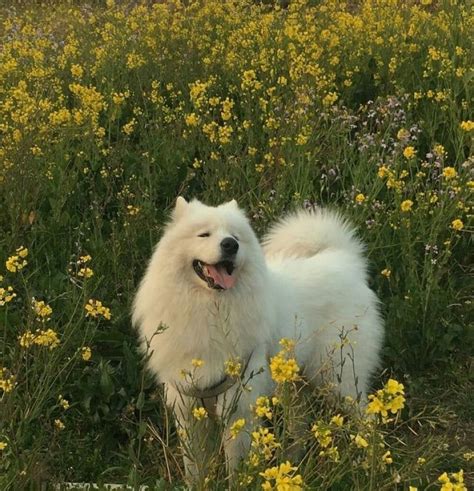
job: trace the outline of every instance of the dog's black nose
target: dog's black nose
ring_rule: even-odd
[[[227,255],[233,255],[237,253],[239,246],[238,241],[231,237],[226,237],[228,238],[223,239],[220,245],[221,245],[222,252]]]

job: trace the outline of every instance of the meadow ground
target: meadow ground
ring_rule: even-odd
[[[18,489],[65,481],[128,482],[172,489],[182,486],[182,468],[175,430],[162,403],[162,393],[142,368],[130,322],[130,303],[148,258],[177,195],[196,197],[212,204],[236,198],[260,234],[282,212],[304,206],[327,205],[340,209],[357,224],[371,263],[371,285],[380,296],[387,330],[382,371],[375,379],[370,418],[354,413],[352,401],[328,402],[325,386],[313,394],[295,397],[300,389],[291,376],[280,378],[276,399],[256,398],[252,451],[234,486],[244,489],[463,489],[472,477],[474,393],[472,374],[472,214],[474,118],[472,114],[473,11],[463,0],[395,0],[255,2],[189,1],[107,2],[3,2],[0,11],[0,343],[0,489]],[[310,416],[313,424],[301,438],[307,452],[302,460],[290,460],[288,426],[302,413]],[[226,480],[218,448],[199,487],[222,490]],[[292,363],[291,343],[281,348],[280,363]],[[196,407],[196,424],[207,424],[209,418]],[[187,370],[199,370],[199,361],[191,362]]]

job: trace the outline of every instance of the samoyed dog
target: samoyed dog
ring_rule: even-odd
[[[223,443],[229,468],[233,469],[250,448],[249,434],[242,430],[236,438],[230,438],[229,427],[239,418],[251,421],[250,407],[260,395],[271,395],[274,385],[269,368],[269,359],[282,349],[278,342],[284,337],[296,341],[294,354],[304,380],[316,385],[331,353],[337,352],[332,368],[334,386],[340,394],[365,400],[371,374],[378,365],[383,338],[383,324],[379,313],[377,297],[367,284],[367,266],[363,246],[350,225],[336,213],[323,210],[313,212],[303,211],[287,216],[273,226],[261,244],[235,200],[216,207],[207,206],[196,200],[188,202],[180,196],[177,201],[171,219],[155,249],[134,301],[133,322],[148,353],[147,365],[158,381],[165,384],[166,403],[172,408],[182,437],[195,422],[192,409],[202,405],[217,418],[228,414]],[[240,376],[230,376],[225,367],[229,360],[239,361]],[[193,462],[185,457],[186,471],[190,477],[196,472]],[[241,390],[244,379],[252,390]],[[234,407],[227,411],[230,400]],[[193,373],[193,378],[182,374]]]

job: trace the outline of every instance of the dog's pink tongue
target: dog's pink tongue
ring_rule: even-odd
[[[218,266],[210,265],[206,265],[207,271],[208,276],[212,277],[215,283],[222,287],[224,289],[229,289],[233,287],[235,283],[235,278],[227,273],[226,268],[220,265]]]

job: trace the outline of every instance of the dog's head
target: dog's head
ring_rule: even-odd
[[[207,206],[196,200],[188,202],[183,198],[179,197],[172,215],[172,220],[165,236],[169,239],[168,248],[173,250],[174,259],[180,262],[179,269],[186,279],[193,282],[200,287],[212,290],[230,290],[238,284],[246,267],[250,262],[261,259],[261,253],[258,241],[245,215],[234,200],[216,207]]]

